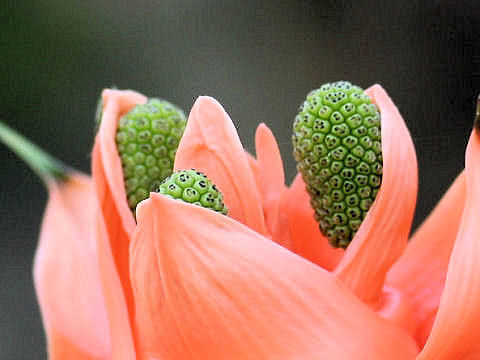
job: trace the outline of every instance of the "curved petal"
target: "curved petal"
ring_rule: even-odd
[[[407,128],[397,108],[383,88],[379,85],[375,85],[365,91],[380,110],[382,120],[381,135],[382,139],[383,175],[381,187],[374,202],[356,235],[335,271],[338,277],[344,281],[360,299],[366,302],[376,302],[381,295],[386,274],[390,267],[402,253],[407,243],[414,212],[417,192],[417,163],[414,147]]]
[[[93,188],[90,179],[77,173],[63,184],[49,183],[49,199],[44,217],[38,246],[34,263],[34,280],[47,336],[49,359],[110,359],[111,345],[105,301],[102,291],[94,229],[94,216],[96,204]]]
[[[430,332],[432,323],[437,311],[444,285],[449,259],[457,234],[465,202],[466,189],[465,175],[463,171],[455,181],[431,214],[414,234],[407,247],[405,252],[393,266],[387,275],[386,283],[390,286],[400,290],[407,296],[414,310],[417,327],[416,339],[420,346],[424,345]]]
[[[271,216],[267,216],[266,221],[270,230],[272,228],[278,214],[279,196],[285,188],[285,179],[282,160],[278,145],[272,132],[265,124],[261,123],[257,128],[255,136],[255,141],[258,169],[261,182],[260,185],[263,196],[264,208],[267,214],[271,213]]]
[[[110,328],[112,348],[111,360],[132,360],[136,359],[135,350],[135,339],[131,324],[134,324],[134,312],[133,297],[129,277],[127,279],[130,293],[126,293],[122,284],[122,280],[119,276],[110,244],[110,239],[104,219],[100,215],[98,210],[95,227],[99,260],[100,272]]]
[[[257,183],[257,188],[260,190],[263,209],[267,228],[274,241],[287,248],[293,250],[291,242],[290,233],[286,216],[280,212],[280,205],[282,194],[288,189],[285,185],[285,179],[282,158],[275,138],[272,132],[265,124],[261,123],[257,128],[255,136],[255,141],[257,160],[251,167]]]
[[[92,174],[100,209],[96,223],[97,238],[101,264],[100,269],[104,292],[107,300],[109,320],[112,331],[112,340],[115,359],[129,359],[133,357],[134,353],[129,342],[124,342],[124,333],[131,332],[130,323],[133,323],[133,298],[129,276],[129,249],[130,237],[136,226],[134,217],[128,206],[123,177],[121,161],[116,148],[115,136],[119,118],[137,104],[146,102],[146,97],[133,91],[127,90],[123,91],[106,89],[102,92],[103,102],[103,113],[100,126],[95,141],[92,158]]]
[[[133,108],[137,104],[145,103],[147,99],[144,95],[138,93],[130,90],[119,90],[105,89],[102,94],[104,108],[100,126],[95,141],[95,146],[98,148],[93,155],[102,166],[103,173],[99,173],[93,169],[93,177],[100,197],[102,210],[106,203],[113,203],[125,232],[130,235],[135,226],[135,221],[127,202],[121,162],[117,149],[115,139],[119,118]],[[108,187],[109,192],[104,190],[103,187]],[[108,213],[104,212],[104,216],[108,218]]]
[[[203,96],[198,98],[191,110],[185,131],[179,145],[175,160],[174,168],[178,170],[194,168],[203,172],[214,182],[223,193],[225,202],[229,210],[229,216],[238,220],[261,234],[267,234],[267,232],[260,200],[255,181],[243,148],[232,121],[221,105],[214,98]]]
[[[466,158],[466,197],[464,210],[452,253],[450,259],[443,293],[431,333],[418,359],[422,360],[429,359],[441,360],[445,359],[460,359],[480,343],[479,325],[480,321],[480,264],[478,260],[480,256],[480,223],[477,218],[480,211],[480,152],[480,135],[477,130],[473,130],[467,147]]]
[[[135,297],[140,359],[147,359],[305,359],[412,359],[418,351],[415,342],[407,333],[383,320],[361,302],[339,281],[329,273],[278,245],[231,218],[197,206],[170,199],[158,194],[151,194],[150,199],[142,202],[137,209],[138,224],[131,246],[131,275]]]
[[[300,174],[297,174],[291,186],[283,195],[281,201],[281,211],[287,218],[289,226],[291,237],[293,251],[302,257],[311,261],[329,271],[333,270],[337,265],[344,253],[344,249],[336,249],[330,246],[326,237],[321,234],[318,223],[314,220],[314,211],[310,204],[310,197],[306,190],[305,184]]]

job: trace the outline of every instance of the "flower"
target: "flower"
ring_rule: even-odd
[[[256,158],[245,152],[230,118],[218,102],[208,97],[200,97],[193,106],[175,161],[175,169],[195,168],[205,173],[222,190],[230,217],[153,193],[137,206],[136,221],[128,206],[123,184],[121,163],[115,148],[115,131],[119,117],[135,105],[147,101],[144,96],[131,91],[105,90],[103,94],[103,117],[93,150],[92,179],[77,173],[62,183],[49,182],[50,197],[43,223],[34,269],[35,282],[47,334],[50,359],[429,359],[480,359],[480,262],[479,223],[476,219],[480,203],[480,133],[473,129],[466,154],[466,168],[407,245],[417,191],[417,166],[412,142],[398,110],[382,88],[376,84],[367,91],[382,113],[383,183],[375,201],[347,251],[331,249],[315,224],[302,179],[297,176],[290,188],[285,185],[282,162],[274,136],[265,125],[259,125],[256,135]]]

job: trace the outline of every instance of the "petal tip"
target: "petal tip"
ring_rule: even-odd
[[[208,105],[213,106],[220,106],[221,108],[221,104],[214,98],[210,96],[204,95],[200,95],[196,100],[193,106],[193,108],[200,106],[204,106]]]
[[[271,140],[273,138],[274,140],[274,136],[273,133],[269,127],[264,123],[262,122],[257,126],[255,134],[256,147],[261,149],[262,145],[261,143],[264,141],[268,141],[267,139]],[[258,155],[258,150],[257,152],[257,157]]]
[[[206,121],[206,119],[215,120],[225,119],[229,117],[224,108],[219,101],[212,97],[203,95],[198,97],[192,107],[189,119],[194,118],[201,121],[202,123]]]
[[[257,130],[258,132],[261,128],[263,130],[261,131],[268,130],[269,130],[268,126],[263,122],[262,122],[257,126]]]
[[[149,207],[149,203],[151,202],[152,195],[157,193],[150,193],[150,196],[146,199],[145,199],[138,203],[135,209],[135,217],[137,222],[138,222],[140,218],[143,218],[144,214],[147,210],[145,210]]]
[[[387,93],[385,89],[379,84],[373,84],[373,85],[366,89],[365,92],[369,93],[369,95],[374,99],[372,99],[373,101],[376,96],[375,95],[383,94],[386,95]]]

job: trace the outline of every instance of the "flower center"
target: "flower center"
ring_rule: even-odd
[[[188,170],[182,170],[175,172],[161,183],[156,191],[171,198],[180,200],[210,209],[221,213],[227,215],[228,211],[223,201],[223,196],[216,186],[206,175],[193,169]]]
[[[315,217],[323,234],[327,236],[332,246],[346,248],[359,228],[377,194],[382,178],[382,165],[380,119],[379,111],[362,89],[345,81],[325,84],[309,93],[294,121],[292,141],[298,170],[302,175],[311,199],[311,204],[315,211]]]
[[[121,159],[124,179],[129,207],[134,210],[139,202],[147,198],[150,192],[155,190],[165,178],[172,173],[175,155],[186,124],[186,118],[183,111],[165,100],[149,99],[146,104],[138,105],[120,119],[116,135],[117,150]]]

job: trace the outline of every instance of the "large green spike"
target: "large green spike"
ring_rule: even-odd
[[[123,174],[129,207],[134,210],[139,202],[147,198],[150,192],[155,190],[165,178],[172,173],[175,155],[186,124],[186,118],[184,112],[167,101],[158,99],[149,99],[146,104],[138,105],[120,119],[116,137],[117,148],[122,162]]]
[[[158,192],[172,198],[180,200],[210,209],[226,215],[228,211],[223,201],[223,195],[208,177],[202,173],[193,169],[188,170],[182,170],[175,172],[164,181],[159,187],[157,191]]]
[[[375,105],[362,89],[345,81],[323,84],[319,89],[311,91],[307,97],[294,121],[292,141],[298,169],[301,173],[311,198],[311,204],[315,211],[315,217],[323,234],[327,236],[332,246],[346,248],[359,228],[376,196],[382,180],[381,125],[380,113]]]

